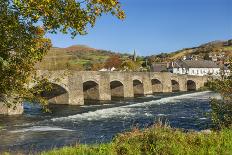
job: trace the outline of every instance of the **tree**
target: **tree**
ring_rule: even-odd
[[[112,55],[114,56],[110,56],[106,61],[105,64],[105,68],[110,69],[112,69],[114,67],[115,68],[119,68],[120,67],[122,62],[120,58],[120,56],[116,55]]]
[[[88,61],[89,62],[86,62],[83,66],[85,70],[90,71],[91,70],[93,66],[92,62]]]
[[[31,100],[37,99],[35,89],[30,89],[28,86],[30,82],[38,83],[46,81],[45,79],[39,80],[33,76],[35,72],[34,66],[37,62],[42,60],[43,57],[51,47],[51,41],[43,36],[47,33],[56,33],[59,31],[65,34],[71,34],[72,38],[78,35],[83,35],[87,33],[87,29],[89,25],[93,27],[96,21],[96,19],[104,13],[110,13],[120,19],[124,19],[125,15],[121,8],[120,3],[116,0],[109,0],[105,1],[99,0],[84,0],[80,1],[74,0],[43,0],[39,1],[25,0],[0,0],[0,41],[1,39],[0,48],[0,102],[3,101],[7,103],[9,97],[14,99],[13,103],[8,103],[8,106],[11,106],[26,99]]]
[[[205,53],[203,59],[206,60],[211,60],[211,58],[210,58],[208,53]]]
[[[27,87],[25,87],[25,84],[29,83],[30,77],[34,67],[36,61],[40,61],[47,51],[50,48],[51,44],[49,39],[43,38],[45,31],[41,28],[37,26],[34,26],[32,22],[28,22],[16,12],[10,8],[10,2],[6,1],[2,1],[0,5],[0,41],[1,39],[0,48],[0,101],[2,100],[7,103],[7,98],[12,97],[12,96],[18,101],[22,101],[22,98],[28,97],[32,95],[27,94]],[[8,103],[9,107],[12,103]]]
[[[93,64],[91,71],[92,70],[93,71],[98,71],[104,68],[104,64],[102,63],[97,63]]]
[[[136,62],[130,59],[123,61],[121,65],[121,69],[125,71],[139,71],[141,67],[141,64],[138,62]]]
[[[208,87],[217,92],[221,95],[222,99],[218,100],[216,99],[212,99],[211,102],[211,106],[212,110],[211,114],[212,120],[216,129],[220,129],[226,127],[232,127],[232,86],[232,67],[230,69],[230,73],[231,75],[223,78],[224,79],[217,79],[212,81],[208,83]],[[232,63],[232,60],[231,61]]]

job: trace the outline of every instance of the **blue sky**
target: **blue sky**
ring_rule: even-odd
[[[110,51],[132,53],[134,49],[136,50],[139,55],[146,55],[157,54],[163,52],[169,52],[188,47],[192,47],[211,41],[232,39],[232,0],[121,0],[122,5],[127,15],[127,17],[123,22],[109,15],[105,15],[98,19],[95,27],[88,30],[88,35],[84,36],[78,36],[74,39],[71,39],[70,35],[57,34],[55,35],[48,34],[47,36],[52,39],[53,46],[60,47],[66,47],[78,44],[87,45],[99,49],[112,50]]]

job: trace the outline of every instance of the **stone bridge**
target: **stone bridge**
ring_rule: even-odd
[[[72,71],[72,73],[65,75],[65,71],[38,71],[38,75],[50,74],[49,80],[54,86],[54,91],[48,96],[50,102],[56,104],[83,105],[85,100],[90,100],[107,101],[112,99],[112,97],[132,98],[138,95],[145,95],[152,94],[158,92],[162,93],[165,92],[188,91],[197,90],[205,85],[205,81],[206,83],[209,77],[204,77],[185,75],[179,75],[165,72],[161,73],[151,72],[112,72],[78,71]],[[54,82],[56,77],[62,77],[58,82]]]

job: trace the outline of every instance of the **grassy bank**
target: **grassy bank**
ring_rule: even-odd
[[[131,132],[124,133],[117,136],[112,142],[107,144],[93,145],[79,145],[72,147],[66,147],[59,149],[55,149],[48,152],[43,152],[42,155],[90,155],[118,155],[129,155],[152,154],[160,154],[164,155],[169,154],[226,154],[232,154],[232,129],[225,129],[219,132],[212,132],[208,133],[200,132],[190,132],[186,133],[178,129],[173,129],[169,127],[164,127],[160,125],[156,125],[150,128],[141,131],[136,129]]]

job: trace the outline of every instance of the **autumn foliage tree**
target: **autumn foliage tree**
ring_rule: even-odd
[[[33,99],[35,96],[35,90],[29,88],[28,86],[30,82],[39,83],[34,76],[35,71],[34,67],[37,62],[42,60],[43,57],[47,52],[51,46],[51,41],[43,36],[47,33],[56,33],[59,31],[65,34],[70,34],[73,38],[77,35],[85,35],[89,26],[93,27],[96,21],[96,19],[104,13],[110,13],[120,19],[124,19],[125,15],[121,8],[121,6],[118,0],[80,0],[82,1],[74,0],[18,0],[0,0],[0,76],[0,102],[7,102],[9,98],[14,98],[14,103],[7,103],[9,107],[15,103],[19,103],[26,99]]]
[[[92,70],[93,71],[98,71],[104,68],[104,64],[102,63],[97,63],[93,64],[91,71]]]
[[[106,60],[105,64],[105,68],[110,69],[114,68],[113,67],[117,69],[120,67],[122,62],[120,56],[116,55],[114,55],[110,57]]]

